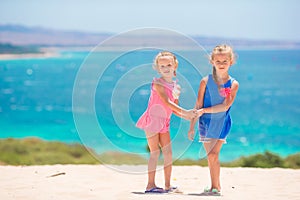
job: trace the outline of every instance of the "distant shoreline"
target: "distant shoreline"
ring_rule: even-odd
[[[29,54],[0,54],[0,60],[8,60],[23,59],[40,58],[46,58],[57,57],[58,55],[59,54],[51,53],[31,53]]]
[[[0,54],[0,60],[9,60],[24,59],[41,58],[46,58],[59,57],[60,55],[56,49],[52,48],[42,48],[41,47],[40,52],[36,53],[10,53]]]
[[[40,49],[40,52],[36,53],[10,53],[0,54],[0,60],[10,60],[25,59],[42,58],[52,58],[59,57],[61,56],[59,52],[62,51],[84,51],[97,52],[106,51],[110,52],[127,51],[135,49],[128,46],[121,46],[117,47],[113,46],[99,47],[99,48],[91,46],[81,47],[83,46],[73,46],[71,47],[44,47]],[[259,50],[257,51],[266,50],[275,50],[273,51],[280,50],[299,50],[300,48],[296,47],[276,46],[236,46],[235,49],[238,50],[242,51],[246,50]],[[182,47],[178,46],[173,48],[172,51],[187,51],[200,50],[198,49],[187,49],[186,47]],[[204,49],[208,49],[213,48],[209,46],[205,47],[204,48]]]

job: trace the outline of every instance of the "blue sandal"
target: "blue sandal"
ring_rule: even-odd
[[[166,192],[163,188],[157,187],[153,187],[155,188],[152,188],[148,190],[145,191],[145,193],[157,193],[155,194],[162,193],[166,193]]]

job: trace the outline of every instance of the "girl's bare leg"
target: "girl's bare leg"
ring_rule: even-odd
[[[150,151],[150,157],[148,163],[148,183],[146,189],[147,190],[151,189],[155,187],[156,187],[155,180],[155,178],[157,163],[160,153],[159,144],[159,134],[157,133],[147,133],[146,131],[146,133],[148,144]]]
[[[162,152],[164,157],[164,169],[165,185],[165,189],[167,190],[169,189],[171,185],[170,184],[171,175],[172,171],[172,149],[171,144],[170,133],[168,132],[164,133],[160,133],[159,135],[161,148],[162,148]]]
[[[221,190],[220,177],[220,168],[219,155],[221,148],[223,144],[223,141],[219,140],[213,140],[212,142],[208,143],[204,143],[204,145],[207,155],[208,164],[210,172],[211,182],[211,189],[216,189],[219,191]]]

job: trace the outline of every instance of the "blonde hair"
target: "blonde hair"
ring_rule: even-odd
[[[232,64],[234,64],[236,60],[236,56],[234,52],[232,47],[228,45],[224,44],[220,45],[217,45],[213,50],[210,56],[210,61],[212,61],[213,60],[215,55],[222,54],[228,54],[232,62]]]
[[[177,69],[178,65],[178,61],[175,55],[172,53],[168,51],[163,51],[159,53],[158,53],[155,58],[153,63],[153,67],[156,71],[158,68],[158,60],[163,57],[172,57],[175,64],[175,70]]]
[[[226,54],[230,57],[231,61],[231,65],[233,65],[235,63],[236,59],[237,58],[235,53],[234,52],[232,47],[228,45],[224,44],[220,45],[217,45],[213,50],[210,56],[210,62],[212,62],[214,58],[215,55],[222,54]],[[216,82],[217,80],[217,78],[215,66],[213,66],[213,77]]]

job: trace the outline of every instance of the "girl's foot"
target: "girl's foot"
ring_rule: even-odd
[[[221,192],[217,189],[212,189],[210,193],[208,193],[212,196],[221,196]]]
[[[169,188],[165,190],[166,192],[171,193],[184,193],[182,191],[177,188],[179,187],[174,186],[170,186]]]
[[[208,187],[204,189],[204,193],[205,193],[210,196],[221,196],[221,192],[217,189],[214,188],[210,189]]]
[[[148,183],[146,187],[146,190],[149,190],[153,188],[159,188],[161,187],[157,187],[155,183],[150,184],[152,183]]]
[[[157,187],[155,185],[155,187],[148,189],[146,189],[145,193],[166,193],[166,192],[163,188]]]

